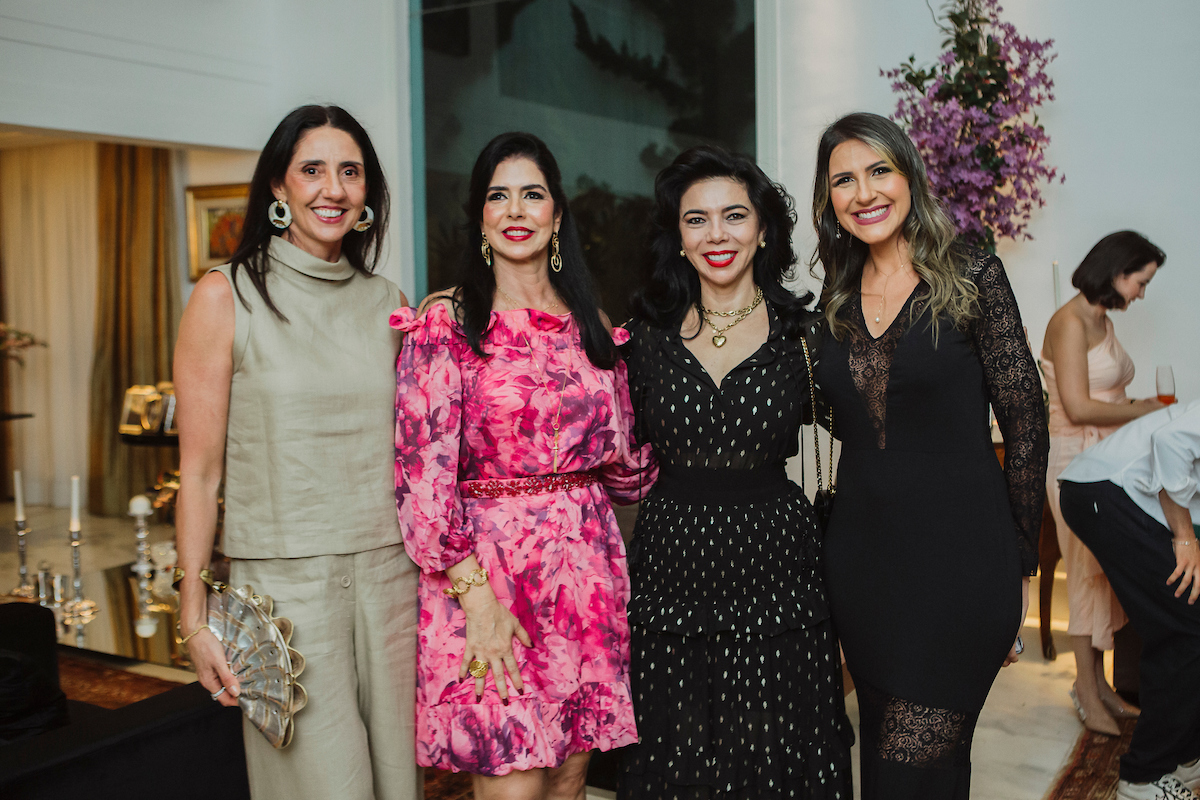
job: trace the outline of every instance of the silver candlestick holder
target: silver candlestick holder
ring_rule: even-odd
[[[145,494],[136,495],[130,500],[128,514],[135,518],[135,525],[137,544],[137,559],[131,570],[137,575],[137,598],[135,626],[135,633],[142,638],[152,638],[158,630],[158,620],[153,613],[168,608],[154,601],[152,591],[152,577],[155,571],[155,566],[151,558],[148,540],[149,530],[147,520],[148,516],[153,513],[152,503]]]
[[[94,601],[84,598],[82,584],[82,574],[80,550],[81,542],[81,533],[77,528],[69,531],[72,554],[73,577],[72,584],[72,598],[62,603],[63,622],[69,626],[82,626],[93,620],[98,612],[97,605]],[[82,637],[82,631],[80,627],[76,627],[77,638]]]
[[[37,588],[29,576],[27,561],[27,545],[26,536],[30,530],[25,519],[17,519],[15,523],[19,563],[19,583],[9,594],[13,596],[30,599],[38,596]]]

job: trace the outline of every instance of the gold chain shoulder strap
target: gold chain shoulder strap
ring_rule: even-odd
[[[819,436],[818,432],[819,426],[816,419],[817,408],[815,402],[815,379],[813,373],[811,360],[806,338],[802,334],[801,339],[802,347],[808,373],[810,393],[810,401],[813,412],[813,434],[815,461],[817,476],[817,489],[831,489],[833,484],[833,478],[832,474],[834,449],[833,444],[833,410],[831,405],[829,408],[829,424],[830,446],[829,461],[831,473],[829,482],[826,486],[823,481],[820,454]]]

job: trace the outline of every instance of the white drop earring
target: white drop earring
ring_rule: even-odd
[[[292,214],[290,208],[286,202],[278,198],[269,208],[269,218],[273,226],[280,229],[285,229],[289,227],[292,222]]]
[[[353,229],[359,232],[364,232],[371,228],[375,218],[373,211],[369,206],[364,206],[364,209],[358,221],[354,224]]]

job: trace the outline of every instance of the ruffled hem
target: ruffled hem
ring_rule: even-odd
[[[630,690],[626,682],[600,684],[585,684],[563,703],[541,702],[536,697],[512,695],[508,706],[503,706],[493,694],[491,701],[468,704],[445,703],[417,709],[417,765],[452,771],[500,777],[513,771],[560,767],[570,755],[595,749],[606,751],[637,743],[637,736]]]
[[[648,633],[634,636],[633,683],[637,704],[640,744],[624,752],[619,796],[639,800],[780,800],[793,797],[850,800],[852,728],[845,713],[840,663],[829,624],[777,638],[728,634],[698,639]]]
[[[628,609],[630,625],[644,629],[688,636],[708,636],[723,632],[734,631],[773,637],[787,631],[815,627],[830,618],[827,599],[797,583],[762,596],[751,597],[736,605],[715,603],[710,600],[680,600],[676,598],[634,597]]]

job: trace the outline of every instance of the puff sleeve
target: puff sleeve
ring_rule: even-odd
[[[440,572],[474,554],[474,531],[464,516],[458,485],[463,400],[460,361],[462,343],[455,334],[448,311],[441,305],[435,305],[419,318],[411,308],[400,308],[391,315],[390,326],[406,333],[397,364],[395,451],[395,495],[400,525],[407,554],[424,572]]]
[[[616,460],[604,466],[600,472],[600,478],[610,498],[618,504],[630,504],[642,500],[649,492],[657,478],[658,466],[650,443],[639,443],[636,433],[636,424],[629,371],[624,359],[619,359],[614,368],[614,399],[617,417],[617,428],[625,441],[619,446]],[[619,347],[628,344],[630,333],[621,327],[613,330],[614,343]]]

